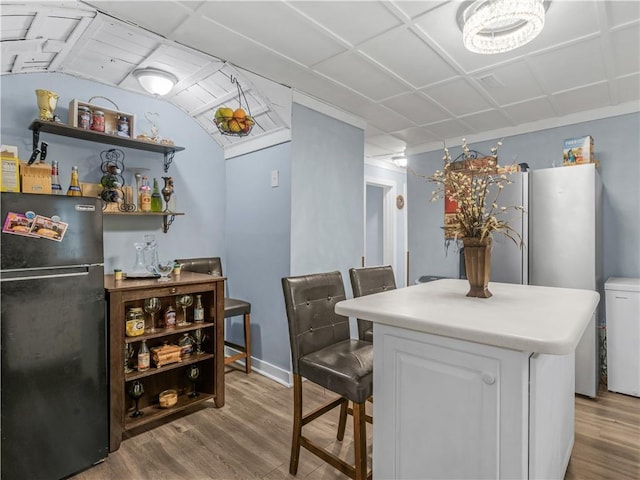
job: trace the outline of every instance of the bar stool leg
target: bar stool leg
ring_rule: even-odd
[[[345,398],[340,408],[338,428],[337,438],[338,442],[343,440],[346,427],[346,423],[348,410],[348,405],[349,401]]]
[[[366,426],[365,403],[355,403],[354,401],[353,406],[354,432],[354,441],[355,473],[355,480],[367,480],[367,461],[366,438]]]
[[[250,314],[245,312],[244,317],[244,340],[246,357],[245,360],[245,371],[247,374],[251,373],[251,345],[250,318]]]
[[[294,393],[294,418],[292,440],[291,454],[289,471],[291,475],[296,475],[297,471],[300,453],[300,445],[302,425],[302,383],[301,378],[298,374],[294,374],[293,377],[294,383],[293,387]]]

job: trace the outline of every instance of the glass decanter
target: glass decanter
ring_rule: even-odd
[[[134,276],[148,276],[149,273],[146,267],[144,255],[144,250],[147,244],[140,242],[135,242],[134,246],[136,250],[136,259],[132,271],[127,275]]]

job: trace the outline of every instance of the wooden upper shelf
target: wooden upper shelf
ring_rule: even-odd
[[[166,154],[184,150],[185,147],[165,145],[153,142],[139,140],[117,136],[70,126],[62,123],[34,120],[28,128],[36,132],[45,132],[63,136],[81,139],[115,146],[124,147]]]

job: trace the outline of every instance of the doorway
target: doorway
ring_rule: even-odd
[[[391,265],[394,269],[394,273],[397,269],[396,246],[396,229],[395,212],[396,186],[395,182],[380,179],[366,178],[365,201],[364,266]]]

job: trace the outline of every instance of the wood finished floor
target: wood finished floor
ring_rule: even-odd
[[[226,405],[220,410],[211,405],[126,439],[118,451],[110,454],[104,462],[74,476],[72,480],[169,480],[294,479],[327,480],[348,478],[302,449],[298,474],[295,478],[288,473],[291,433],[292,390],[255,373],[250,375],[234,370],[226,375]],[[565,480],[636,480],[640,478],[640,399],[608,392],[602,387],[598,399],[576,398],[576,432],[573,452]],[[337,410],[305,427],[305,433],[337,454],[352,458],[351,416],[343,443],[335,440]],[[313,408],[333,398],[332,394],[309,382],[304,382],[305,410]],[[368,440],[369,466],[371,466],[371,426],[368,424]]]

